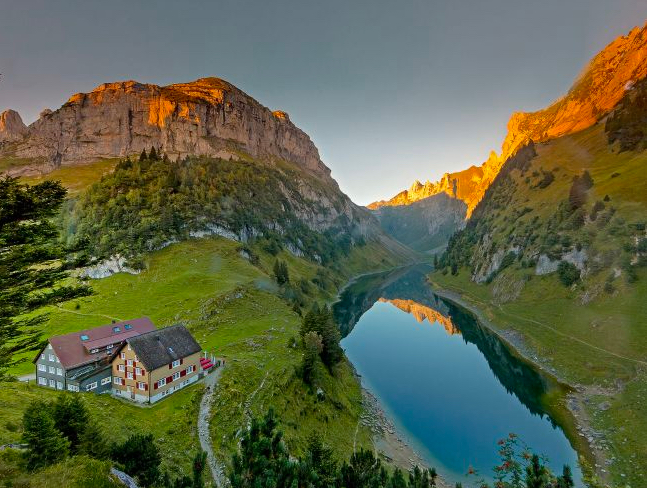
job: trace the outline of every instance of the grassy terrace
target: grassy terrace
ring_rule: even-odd
[[[315,391],[308,390],[293,372],[302,359],[300,349],[289,347],[290,339],[299,337],[300,317],[277,294],[278,290],[269,273],[276,258],[260,253],[260,265],[254,266],[239,254],[239,244],[220,238],[205,238],[175,244],[148,256],[147,269],[138,275],[120,274],[90,282],[96,294],[48,309],[49,319],[43,331],[43,337],[105,324],[112,318],[125,319],[146,315],[159,327],[180,323],[186,324],[204,348],[227,360],[227,366],[220,381],[213,409],[212,435],[215,451],[228,462],[236,443],[236,432],[246,426],[251,416],[259,416],[272,404],[281,418],[286,440],[292,452],[299,453],[310,433],[317,430],[335,448],[339,457],[347,457],[355,445],[370,446],[370,433],[358,424],[361,408],[361,391],[348,363],[343,361],[331,375],[321,369],[319,385],[325,391],[325,400],[318,400]],[[198,446],[196,423],[202,384],[196,384],[151,407],[139,407],[105,395],[82,394],[110,440],[121,440],[134,431],[153,432],[163,455],[163,466],[189,472],[191,459]],[[22,411],[31,399],[50,398],[55,394],[47,389],[21,383],[5,383],[0,389],[0,444],[19,441]],[[361,254],[353,254],[346,260],[345,268],[350,275],[366,269],[368,265],[388,267],[396,264],[376,246],[368,244]],[[279,257],[288,262],[291,280],[312,279],[318,268],[313,263],[282,253]],[[334,275],[338,283],[327,292],[312,285],[313,299],[329,301],[347,276]],[[33,373],[30,355],[10,373],[17,375]],[[0,471],[8,462],[0,460]]]

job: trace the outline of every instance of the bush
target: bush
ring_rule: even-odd
[[[564,286],[569,287],[575,283],[576,281],[580,279],[580,270],[576,266],[569,262],[563,260],[559,263],[558,270],[558,275],[561,282]]]

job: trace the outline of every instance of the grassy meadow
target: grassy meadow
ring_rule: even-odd
[[[292,453],[301,453],[309,434],[316,431],[332,446],[340,459],[348,456],[355,446],[371,446],[370,432],[358,422],[362,411],[360,387],[346,359],[330,375],[321,364],[316,384],[325,392],[322,400],[296,376],[295,371],[301,361],[301,349],[292,345],[299,337],[300,317],[280,295],[271,273],[275,257],[258,250],[259,262],[254,266],[240,254],[240,244],[219,237],[187,240],[147,255],[146,269],[137,275],[119,273],[103,279],[90,280],[94,295],[43,310],[49,316],[43,330],[43,338],[105,324],[112,320],[148,316],[159,328],[181,322],[188,327],[204,349],[226,360],[212,409],[212,438],[215,452],[228,463],[237,443],[237,433],[247,426],[252,416],[260,416],[272,405],[281,419],[286,441]],[[153,433],[163,455],[163,466],[189,473],[191,460],[198,447],[196,424],[202,386],[199,382],[150,407],[140,407],[109,396],[81,393],[110,440],[119,441],[136,431]],[[22,412],[30,400],[53,398],[56,393],[32,384],[14,382],[1,384],[0,392],[0,444],[20,441]],[[366,270],[368,265],[387,268],[396,264],[379,246],[366,244],[367,254],[350,254],[344,266],[347,276],[334,273],[328,291],[311,284],[310,300],[322,303],[333,299],[339,286],[352,274]],[[313,279],[320,267],[283,251],[278,257],[287,261],[292,282]],[[28,353],[10,373],[18,376],[33,373],[32,354]],[[13,462],[4,455],[0,468],[11,471]]]

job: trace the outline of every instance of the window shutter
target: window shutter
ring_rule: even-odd
[[[169,363],[168,368],[171,369],[172,369],[172,363]]]
[[[182,370],[180,374],[181,378],[182,377],[186,376],[186,370]]]
[[[181,358],[180,361],[180,365],[184,364],[183,363],[183,358]]]
[[[158,389],[158,382],[155,382],[154,385],[154,389]]]
[[[144,391],[148,391],[148,385],[146,382],[144,385]]]
[[[171,383],[173,381],[173,377],[171,376],[170,376],[166,378],[167,382],[167,383]]]

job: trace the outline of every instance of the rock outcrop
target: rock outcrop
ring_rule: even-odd
[[[57,111],[43,110],[39,119],[25,129],[16,112],[6,112],[8,122],[4,131],[0,124],[0,137],[14,141],[11,147],[0,151],[0,157],[5,156],[49,162],[58,165],[70,165],[103,159],[136,155],[153,146],[167,154],[172,160],[188,155],[204,155],[237,159],[247,155],[264,160],[283,159],[294,163],[316,175],[332,180],[329,169],[322,163],[317,149],[309,137],[292,123],[284,111],[273,112],[228,82],[217,78],[204,78],[192,82],[161,86],[130,81],[102,84],[91,92],[75,94]]]
[[[517,150],[530,142],[541,142],[583,130],[591,126],[607,115],[620,101],[628,90],[638,81],[647,78],[647,25],[641,28],[635,28],[628,35],[619,37],[592,59],[567,94],[544,110],[529,113],[519,112],[512,115],[508,123],[508,133],[502,145],[501,156],[492,151],[487,161],[478,167],[473,166],[461,172],[446,174],[439,182],[422,184],[416,181],[410,189],[399,193],[391,199],[372,203],[367,207],[374,210],[384,206],[407,205],[439,193],[444,193],[464,201],[468,207],[466,218],[470,216],[503,165]]]
[[[28,130],[27,126],[23,122],[19,114],[13,110],[6,110],[0,114],[0,143],[5,142],[11,142],[20,140],[27,134]]]

